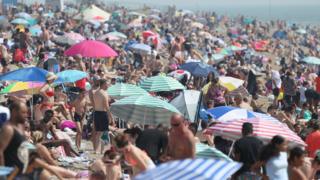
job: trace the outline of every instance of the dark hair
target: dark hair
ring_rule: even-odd
[[[107,80],[103,79],[100,79],[99,82],[100,87],[101,86],[105,84],[106,82],[107,84]]]
[[[115,139],[116,146],[119,148],[123,148],[127,146],[129,143],[129,139],[127,135],[123,134],[116,136]]]
[[[273,137],[270,143],[263,147],[260,153],[260,160],[265,162],[267,161],[274,156],[280,155],[279,154],[280,152],[278,148],[276,148],[276,146],[281,144],[285,142],[285,139],[281,136],[277,135]]]
[[[128,134],[133,137],[138,136],[140,136],[142,132],[143,131],[139,128],[137,127],[133,127],[135,128],[127,129],[123,132],[126,134]]]
[[[305,153],[305,152],[302,148],[297,146],[290,150],[290,154],[288,159],[289,163],[291,160],[291,162],[295,160],[294,159],[297,157],[298,158],[304,155]]]
[[[197,124],[195,123],[191,123],[189,126],[189,128],[194,135],[196,135],[197,129]]]
[[[245,136],[246,136],[253,133],[253,127],[252,123],[246,122],[244,124],[243,122],[242,129],[242,135]]]
[[[13,100],[10,104],[9,108],[10,112],[11,115],[13,111],[16,110],[20,110],[22,103],[20,102],[14,101]]]
[[[104,156],[104,157],[107,156],[109,157],[109,159],[113,160],[119,155],[114,148],[115,147],[111,147],[109,150],[105,151]]]
[[[315,120],[312,126],[312,129],[315,130],[319,130],[320,129],[320,125],[319,121],[316,120],[316,122]]]

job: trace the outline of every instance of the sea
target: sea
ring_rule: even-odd
[[[233,0],[236,2],[233,4],[223,5],[214,3],[210,3],[210,1],[206,0],[183,0],[186,2],[182,4],[180,0],[179,3],[175,3],[175,0],[160,0],[162,1],[154,0],[103,0],[109,4],[114,4],[124,6],[132,9],[136,9],[140,8],[144,5],[157,9],[164,10],[170,5],[175,5],[179,9],[185,9],[190,10],[194,12],[205,11],[213,11],[221,15],[226,15],[232,17],[242,15],[264,21],[273,20],[284,20],[289,23],[293,23],[305,25],[309,24],[314,25],[320,25],[320,3],[313,4],[309,3],[302,4],[298,5],[289,3],[285,4],[283,3],[280,5],[273,0],[272,2],[261,5],[253,5],[251,4],[241,5],[241,0]],[[309,0],[305,0],[306,2]]]

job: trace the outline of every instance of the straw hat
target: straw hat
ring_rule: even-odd
[[[57,77],[54,73],[50,72],[48,74],[47,72],[46,79],[47,81],[56,80],[57,78]]]

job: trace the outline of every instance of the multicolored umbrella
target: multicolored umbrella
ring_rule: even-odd
[[[226,155],[222,152],[215,148],[202,143],[197,143],[196,146],[196,157],[199,158],[204,158],[208,159],[209,158],[224,159],[224,160],[232,162],[233,160],[231,159]]]
[[[154,76],[149,78],[143,79],[140,85],[140,87],[149,92],[160,92],[165,91],[182,90],[186,88],[179,82],[171,77],[160,75],[157,76]]]
[[[223,86],[229,90],[227,91],[233,91],[235,90],[244,84],[244,81],[240,79],[235,78],[227,76],[220,76],[219,79],[219,84]],[[204,94],[206,94],[211,84],[211,82],[209,82],[209,83],[205,85],[202,89],[202,92],[203,90]]]
[[[214,135],[221,136],[228,139],[232,140],[236,140],[240,138],[242,133],[241,134],[242,128],[242,124],[246,122],[249,122],[253,124],[253,135],[257,137],[266,142],[267,142],[272,139],[273,136],[278,135],[282,136],[292,143],[306,146],[305,145],[304,141],[295,133],[288,128],[285,124],[280,123],[276,123],[258,118],[254,118],[252,119],[237,119],[229,121],[222,122],[208,128],[208,132],[210,132],[214,134]],[[234,116],[237,117],[239,116]]]
[[[33,94],[38,94],[40,89],[44,84],[45,83],[31,82],[17,82],[13,83],[4,88],[0,93],[1,94],[9,94],[16,93],[32,95]]]
[[[138,180],[170,180],[193,180],[197,179],[202,180],[226,180],[232,176],[235,172],[241,168],[242,164],[237,162],[232,162],[220,159],[205,159],[198,158],[194,159],[188,159],[172,161],[162,164],[155,168],[146,171],[138,175],[133,179]]]
[[[175,107],[168,103],[155,97],[148,95],[143,95],[139,96],[130,96],[117,101],[111,105],[111,110],[112,114],[126,121],[129,121],[134,123],[147,124],[156,125],[162,123],[168,125],[171,117],[174,113],[181,114]]]
[[[98,41],[90,40],[86,40],[74,45],[65,51],[64,54],[67,56],[72,56],[79,55],[79,53],[82,57],[93,58],[101,58],[114,57],[118,55],[113,49],[106,44],[102,42]]]
[[[108,88],[107,92],[109,96],[115,99],[121,99],[125,97],[137,95],[144,95],[149,94],[145,90],[135,85],[122,83],[117,83]]]

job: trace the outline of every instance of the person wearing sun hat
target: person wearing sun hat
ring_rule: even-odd
[[[57,78],[57,77],[54,73],[50,72],[46,74],[46,82],[40,90],[40,95],[42,95],[43,99],[42,105],[41,105],[40,109],[42,113],[43,115],[45,111],[53,108],[54,100],[54,92],[53,83]]]

